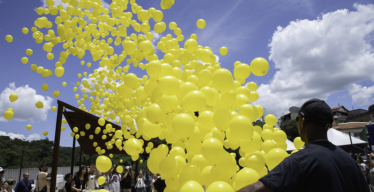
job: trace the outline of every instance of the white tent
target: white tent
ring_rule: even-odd
[[[350,136],[344,133],[339,131],[332,128],[330,129],[329,129],[327,134],[328,136],[328,140],[332,143],[337,146],[351,145]],[[351,135],[352,143],[353,144],[366,144],[367,142],[360,139],[356,138],[352,136]]]
[[[328,136],[328,140],[332,143],[337,146],[346,146],[351,145],[351,141],[350,140],[349,135],[339,131],[332,128],[330,129],[329,129],[327,134]],[[352,143],[353,145],[364,144],[364,145],[368,143],[367,142],[352,136],[351,135]],[[293,142],[287,139],[286,141],[287,145],[287,150],[285,151],[291,151],[296,150],[295,146],[294,146]]]
[[[287,150],[285,151],[291,151],[296,150],[295,146],[294,146],[293,142],[287,139],[286,141],[287,145]]]

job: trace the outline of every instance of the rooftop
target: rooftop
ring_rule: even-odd
[[[341,123],[337,125],[332,126],[332,128],[336,129],[337,130],[352,129],[356,129],[363,128],[369,123],[367,122],[350,122],[346,123]]]

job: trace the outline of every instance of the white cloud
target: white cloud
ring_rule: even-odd
[[[67,3],[62,3],[62,1],[60,0],[54,0],[54,5],[56,6],[61,5],[65,8],[68,6],[70,5]],[[103,7],[109,9],[109,4],[107,3],[105,2],[107,1],[101,0]],[[42,4],[43,9],[44,8],[48,7],[46,3],[47,0],[41,0]]]
[[[370,87],[362,86],[357,84],[353,84],[349,92],[352,97],[352,102],[361,106],[369,105],[374,103],[374,85]]]
[[[368,80],[374,81],[373,70],[374,72],[374,61],[373,48],[367,38],[374,30],[374,5],[362,5],[354,4],[355,11],[341,10],[324,14],[315,20],[299,20],[290,22],[290,24],[284,28],[278,27],[273,36],[269,45],[270,49],[270,54],[269,59],[275,63],[275,68],[278,69],[270,83],[260,85],[258,91],[260,97],[257,103],[262,105],[266,109],[266,113],[272,113],[279,117],[283,113],[288,113],[288,108],[292,106],[299,106],[308,99],[313,98],[327,99],[333,93],[349,89],[353,84]],[[354,102],[358,102],[357,99],[353,98]],[[371,89],[366,93],[372,93]],[[360,105],[366,102],[359,102]]]
[[[200,60],[198,60],[196,61],[204,65],[209,64],[211,63],[206,63]],[[216,56],[216,60],[220,65],[219,61],[219,57],[220,58],[218,55],[214,54],[215,58]],[[182,69],[183,69],[182,65],[181,68]]]
[[[149,31],[153,34],[153,37],[152,42],[151,40],[153,46],[155,50],[155,54],[156,53],[158,49],[157,48],[157,44],[160,38],[162,37],[161,34],[159,34],[153,30]]]
[[[16,88],[15,84],[14,82],[9,84],[9,86],[1,93],[0,98],[0,115],[1,113],[0,121],[8,121],[3,117],[3,113],[9,108],[13,108],[14,112],[14,116],[12,120],[23,121],[33,121],[34,119],[44,121],[47,119],[47,115],[48,111],[51,107],[51,102],[52,104],[53,99],[49,97],[45,97],[41,95],[36,94],[35,90],[27,85]],[[18,95],[18,99],[14,102],[10,102],[9,97],[10,93],[15,93]],[[44,105],[43,109],[36,108],[35,103],[40,100]]]
[[[11,138],[12,139],[18,138],[17,139],[32,141],[33,140],[38,140],[40,139],[40,135],[35,133],[28,136],[27,138],[23,135],[22,134],[8,133],[1,131],[0,132],[0,136],[7,136]]]

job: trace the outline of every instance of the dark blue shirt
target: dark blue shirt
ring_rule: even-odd
[[[291,155],[285,159],[267,175],[261,178],[260,181],[274,192],[353,192],[357,192],[369,190],[364,177],[352,157],[340,148],[327,141],[318,141],[308,145],[308,146],[303,149]],[[365,190],[360,190],[361,186],[365,188]]]
[[[29,180],[26,184],[25,180],[22,179],[22,180],[18,182],[15,188],[15,191],[18,192],[27,192],[31,191],[32,188],[31,183]]]

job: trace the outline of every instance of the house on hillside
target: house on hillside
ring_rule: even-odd
[[[285,123],[289,122],[291,120],[297,119],[295,118],[299,115],[296,113],[294,113],[290,112],[290,113],[284,115],[281,122],[281,128],[283,127]]]
[[[350,133],[352,137],[360,138],[360,134],[364,128],[365,128],[368,123],[369,122],[349,122],[345,123],[341,123],[337,125],[333,125],[332,128],[340,131],[344,133],[348,134]]]
[[[333,115],[337,117],[337,122],[335,123],[339,123],[346,122],[346,118],[347,120],[349,110],[348,110],[343,106],[339,106],[337,107],[331,108]],[[335,122],[335,117],[334,120]]]

